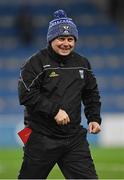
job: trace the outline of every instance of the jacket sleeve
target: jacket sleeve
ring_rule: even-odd
[[[100,110],[101,106],[100,97],[97,84],[96,79],[91,69],[91,67],[88,61],[87,60],[88,68],[85,72],[86,72],[85,74],[85,78],[86,84],[84,89],[82,93],[82,99],[84,106],[84,112],[86,117],[88,121],[88,123],[94,121],[98,122],[100,125],[101,123]]]
[[[55,116],[59,110],[59,105],[55,103],[50,101],[42,92],[41,89],[43,78],[43,69],[41,66],[40,70],[41,71],[37,73],[34,69],[34,67],[31,62],[31,60],[29,60],[21,69],[20,74],[20,78],[18,84],[18,90],[19,100],[20,104],[25,106],[29,109],[30,109],[32,113],[39,112],[40,112],[46,115],[51,116]]]

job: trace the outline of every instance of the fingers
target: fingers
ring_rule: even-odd
[[[55,117],[56,123],[59,125],[68,125],[66,124],[70,123],[70,119],[68,115],[64,110],[60,109],[58,113]]]
[[[89,129],[89,133],[91,133],[95,134],[100,132],[101,130],[100,125],[96,122],[90,122],[89,124],[88,131]]]
[[[70,121],[69,117],[62,119],[60,119],[56,120],[57,124],[60,125],[67,125]]]

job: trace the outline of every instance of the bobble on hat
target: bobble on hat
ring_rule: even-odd
[[[74,36],[77,41],[78,37],[78,31],[76,26],[72,20],[71,18],[68,18],[64,10],[59,10],[55,11],[53,15],[54,17],[54,19],[53,20],[49,22],[49,26],[47,36],[47,42],[50,42],[51,41],[59,36]]]
[[[62,10],[57,10],[59,11],[55,11],[54,14],[54,19],[64,18],[68,18],[67,17],[66,13]]]

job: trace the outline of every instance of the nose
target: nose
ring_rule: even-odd
[[[63,42],[64,45],[67,46],[69,45],[68,39],[65,39]]]

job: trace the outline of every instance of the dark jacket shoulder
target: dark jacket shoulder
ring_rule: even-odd
[[[33,72],[37,74],[43,70],[43,60],[44,62],[47,57],[47,49],[42,49],[44,50],[39,51],[34,54],[29,58],[28,59],[25,63],[21,68],[22,70],[26,70],[25,69],[30,71],[31,70],[35,71]]]
[[[77,62],[75,63],[78,63],[82,66],[87,69],[91,69],[91,66],[89,61],[85,56],[78,54],[80,53],[74,52],[74,56]]]

